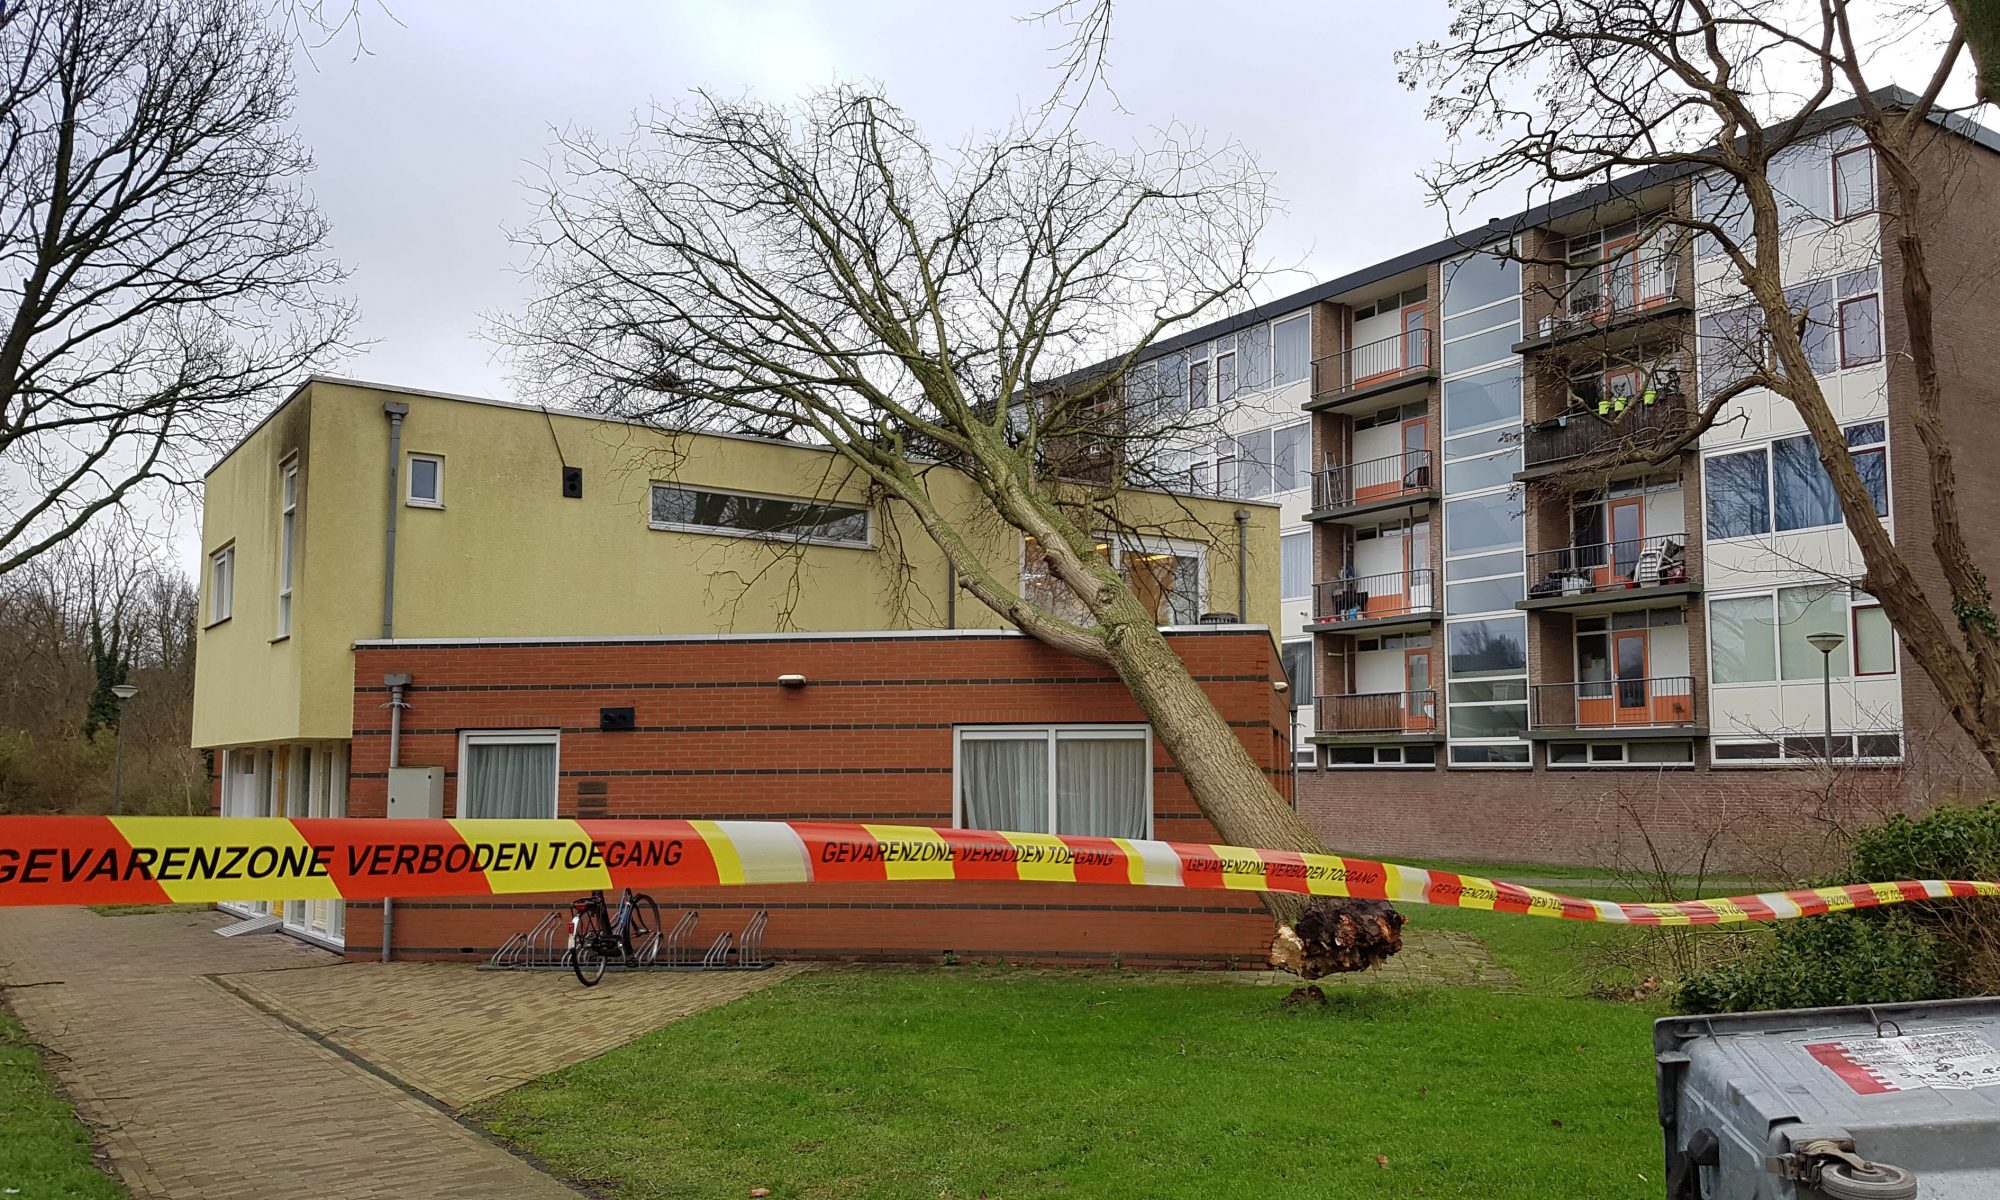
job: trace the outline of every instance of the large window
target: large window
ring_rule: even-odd
[[[1149,730],[1144,726],[1061,726],[1053,727],[961,727],[957,732],[955,824],[961,828],[1141,839],[1151,836],[1151,751]]]
[[[866,548],[871,545],[869,512],[866,508],[817,500],[761,495],[654,483],[651,492],[651,522],[652,528]]]
[[[1303,381],[1308,377],[1310,370],[1310,318],[1304,314],[1276,322],[1272,325],[1274,352],[1274,384],[1281,385]]]
[[[1205,573],[1206,548],[1198,544],[1163,538],[1118,539],[1103,534],[1095,549],[1110,562],[1160,626],[1197,624],[1206,598]],[[1023,540],[1022,580],[1023,598],[1074,623],[1089,625],[1095,622],[1080,599],[1055,574],[1037,540],[1029,536]]]
[[[467,731],[461,734],[457,789],[457,815],[461,818],[552,818],[556,815],[559,733],[553,730],[509,730],[501,731]]]
[[[281,515],[278,572],[278,600],[276,631],[278,637],[289,636],[291,631],[298,534],[297,524],[298,468],[296,459],[285,463],[281,469]]]
[[[210,556],[209,573],[209,624],[215,624],[230,619],[233,611],[233,585],[235,550],[233,543],[216,551]]]
[[[1193,491],[1232,497],[1255,498],[1302,489],[1310,485],[1310,423],[1302,421],[1254,430],[1215,441],[1209,453],[1196,457],[1190,464],[1190,486]]]
[[[1709,456],[1703,466],[1707,536],[1713,540],[1839,525],[1844,521],[1833,488],[1811,435],[1795,435],[1756,448]],[[1842,431],[1846,445],[1878,516],[1889,514],[1885,422],[1871,421],[1848,426]]]
[[[1847,635],[1845,644],[1835,651],[1830,666],[1834,678],[1893,673],[1896,669],[1896,637],[1878,604],[1842,585],[1806,584],[1754,595],[1712,599],[1708,607],[1712,682],[1717,685],[1819,680],[1825,665],[1822,654],[1809,642],[1810,635],[1825,632]]]
[[[1307,709],[1312,707],[1314,696],[1313,642],[1309,640],[1296,640],[1283,643],[1281,650],[1282,663],[1291,692],[1292,707]]]
[[[1281,596],[1286,599],[1310,597],[1312,593],[1312,534],[1310,530],[1304,530],[1281,535]]]
[[[1804,355],[1814,375],[1823,376],[1880,362],[1882,350],[1879,275],[1873,268],[1799,284],[1786,290],[1787,305],[1805,318],[1800,338]],[[1765,364],[1782,373],[1783,364],[1776,361],[1764,329],[1761,308],[1746,306],[1703,315],[1699,323],[1701,387],[1710,396],[1746,377]]]
[[[1861,131],[1848,125],[1813,141],[1783,149],[1772,158],[1767,177],[1777,203],[1781,236],[1874,211],[1875,195],[1873,160]],[[1722,227],[1740,248],[1753,252],[1752,222],[1747,201],[1737,181],[1719,172],[1697,178],[1695,192],[1697,215]],[[1706,257],[1721,255],[1721,245],[1706,233],[1698,239],[1699,253]]]

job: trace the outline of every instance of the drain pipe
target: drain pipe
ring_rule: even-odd
[[[403,422],[409,410],[407,403],[387,402],[382,407],[390,422],[389,454],[387,468],[387,513],[385,555],[385,569],[381,637],[385,640],[393,638],[394,593],[399,496],[400,438]]]
[[[1239,508],[1234,513],[1237,537],[1236,557],[1238,602],[1236,607],[1239,622],[1250,623],[1247,607],[1247,561],[1248,527],[1250,514],[1247,510]]]
[[[387,463],[387,505],[381,635],[385,641],[394,638],[394,595],[397,531],[399,508],[400,439],[403,422],[410,409],[405,402],[384,402],[383,411],[390,424],[389,449]],[[391,687],[391,716],[389,766],[392,770],[399,765],[401,718],[404,707],[403,690],[409,682],[409,675],[387,675],[384,681]],[[390,962],[393,924],[393,900],[385,896],[382,901],[382,930],[381,961]]]
[[[404,673],[385,674],[384,683],[390,690],[390,700],[386,706],[390,709],[388,764],[391,772],[400,765],[400,743],[403,712],[409,706],[405,698],[405,690],[411,682],[411,675]],[[385,895],[382,901],[382,931],[381,962],[391,962],[393,919],[393,900]]]

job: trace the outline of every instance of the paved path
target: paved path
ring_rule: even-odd
[[[389,1197],[446,1200],[575,1200],[579,1194],[455,1120],[448,1112],[305,1034],[253,999],[357,1052],[372,1051],[423,1080],[414,1085],[450,1098],[503,1089],[512,1079],[484,1080],[485,1063],[501,1040],[526,1035],[524,1021],[539,1021],[539,1041],[516,1060],[543,1069],[595,1053],[695,1005],[651,994],[674,982],[717,988],[707,979],[610,979],[586,1000],[588,1038],[565,1050],[553,1005],[578,999],[554,977],[479,976],[467,968],[337,966],[333,956],[280,936],[218,939],[219,913],[186,913],[101,917],[82,909],[0,909],[0,997],[52,1056],[57,1077],[136,1199],[376,1200]],[[449,1053],[455,1038],[485,1053]],[[504,1002],[509,994],[530,998],[519,1013]],[[428,1032],[396,1034],[390,1018]]]
[[[322,1037],[453,1108],[461,1108],[573,1063],[595,1056],[679,1018],[738,998],[800,973],[804,965],[782,964],[756,972],[654,973],[632,976],[611,972],[598,987],[583,990],[569,973],[478,972],[464,965],[355,963],[222,977],[221,984],[291,1022]]]

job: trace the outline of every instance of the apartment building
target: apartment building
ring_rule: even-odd
[[[1311,655],[1311,713],[1302,715],[1300,804],[1335,846],[1357,852],[1590,862],[1643,818],[1652,837],[1686,845],[1774,811],[1802,819],[1800,769],[1835,764],[1869,774],[1862,790],[1901,797],[1950,791],[1980,775],[1930,686],[1863,585],[1864,568],[1802,421],[1788,401],[1760,388],[1735,396],[1697,438],[1696,415],[1758,340],[1749,300],[1712,244],[1661,223],[1672,214],[1741,225],[1740,206],[1712,178],[1659,169],[1612,181],[1266,304],[1238,324],[1309,328],[1311,358],[1300,408],[1310,421],[1310,489],[1286,494],[1310,541],[1310,608],[1285,643]],[[1900,346],[1899,259],[1867,146],[1836,109],[1824,130],[1789,154],[1776,188],[1785,198],[1784,284],[1809,319],[1808,353],[1884,522],[1926,582],[1941,579],[1930,545],[1929,488],[1909,411],[1915,381]],[[1993,313],[2000,297],[2000,137],[1972,125],[1940,129],[1922,159],[1944,208],[1931,216],[1951,261],[1934,263],[1950,420],[1976,554],[2000,578],[2000,390]],[[1231,326],[1188,331],[1175,346],[1228,343]],[[1205,383],[1198,351],[1186,365],[1192,389]]]
[[[193,744],[216,752],[216,808],[225,815],[385,816],[392,768],[435,769],[443,816],[877,821],[1215,841],[1117,675],[1026,639],[958,589],[950,562],[821,448],[747,436],[691,435],[490,400],[318,377],[300,386],[207,475],[202,526],[207,563],[196,664]],[[664,906],[768,910],[767,944],[782,955],[935,959],[939,954],[1206,964],[1260,954],[1269,929],[1252,896],[1173,910],[1133,889],[897,887],[657,897]],[[1276,786],[1289,790],[1292,735],[1277,645],[1278,507],[1271,501],[1121,492],[1105,546]],[[400,906],[388,937],[399,957],[477,957],[570,896],[429,900]],[[385,924],[377,907],[294,901],[243,907],[280,916],[287,931],[361,955],[381,954]],[[987,569],[1044,586],[1034,549],[997,521],[968,519],[978,502],[968,480],[938,470],[931,492],[970,534]]]

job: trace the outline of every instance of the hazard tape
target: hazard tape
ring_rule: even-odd
[[[926,881],[1034,882],[1131,885],[1343,896],[1632,925],[1714,925],[1786,919],[1915,901],[2000,895],[2000,882],[1932,880],[1858,884],[1680,902],[1629,903],[1571,897],[1502,881],[1343,856],[1201,844],[860,823],[648,820],[410,820],[158,817],[0,817],[0,905],[37,905],[398,898],[645,888]]]

